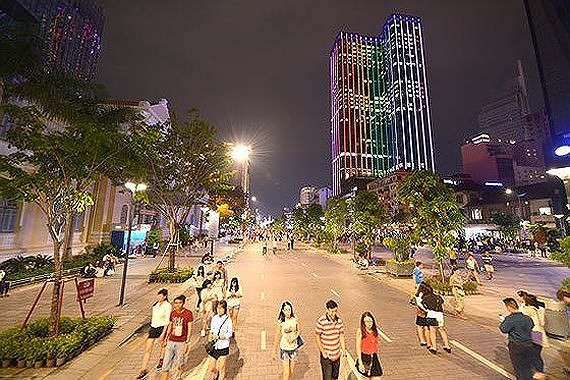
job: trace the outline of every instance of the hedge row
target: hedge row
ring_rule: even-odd
[[[60,335],[56,337],[49,337],[49,318],[39,319],[27,325],[22,332],[18,326],[0,332],[0,357],[3,366],[20,366],[54,366],[57,359],[61,364],[77,355],[108,334],[116,321],[114,317],[103,316],[84,319],[74,319],[63,317],[60,323]]]
[[[452,294],[452,288],[448,283],[444,283],[437,277],[431,277],[423,280],[435,290],[441,293],[448,294]],[[478,287],[476,282],[465,282],[463,286],[463,290],[464,290],[466,294],[474,294],[478,292]]]
[[[148,282],[151,283],[155,282],[160,283],[179,283],[183,282],[187,280],[193,276],[193,268],[189,267],[191,268],[179,269],[171,272],[166,268],[162,268],[150,273]]]

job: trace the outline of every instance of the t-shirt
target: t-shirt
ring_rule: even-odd
[[[167,326],[170,320],[172,309],[172,305],[167,301],[161,302],[163,303],[157,302],[152,308],[151,327],[156,328],[160,327]]]
[[[485,265],[492,265],[492,256],[490,255],[482,255],[481,259]]]
[[[228,290],[226,299],[228,307],[232,307],[239,306],[242,294],[242,293],[241,285],[238,291],[230,291]],[[229,296],[235,295],[238,297],[231,297]]]
[[[286,350],[290,351],[294,350],[298,347],[297,342],[298,333],[297,322],[296,318],[294,317],[287,319],[286,317],[283,322],[279,321],[281,329],[281,338],[279,346],[281,350]]]
[[[414,278],[415,284],[418,285],[423,281],[423,274],[420,268],[416,266],[414,268],[412,273]]]
[[[344,326],[342,320],[338,317],[336,321],[329,320],[326,314],[317,320],[315,333],[320,336],[323,348],[330,360],[335,361],[341,357],[342,351],[341,353],[340,335],[344,333]]]
[[[171,328],[169,338],[168,340],[175,342],[183,342],[187,341],[188,335],[188,323],[193,321],[193,315],[191,311],[183,308],[181,312],[174,310],[171,311],[170,318]]]
[[[217,314],[212,317],[210,328],[210,333],[220,336],[224,335],[225,339],[219,338],[216,342],[215,349],[219,350],[227,348],[230,346],[230,339],[233,333],[233,329],[232,322],[231,318],[227,315],[220,316]]]

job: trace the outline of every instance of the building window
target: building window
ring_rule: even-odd
[[[539,207],[538,212],[539,215],[551,215],[552,213],[552,211],[550,207]]]
[[[127,222],[129,208],[128,205],[123,205],[121,209],[120,218],[119,224],[126,224]]]
[[[11,200],[5,200],[0,197],[0,232],[7,233],[14,232],[15,228],[17,211],[18,207],[16,202]]]
[[[474,220],[481,220],[482,218],[482,214],[481,209],[476,208],[471,210],[471,219]]]
[[[83,212],[79,213],[74,215],[73,224],[73,231],[75,232],[79,232],[83,230],[83,226],[84,218],[85,213]]]

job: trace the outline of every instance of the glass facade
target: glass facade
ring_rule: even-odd
[[[403,15],[393,15],[387,21],[380,36],[376,38],[350,33],[341,32],[337,37],[330,56],[331,92],[331,119],[333,194],[340,194],[343,182],[352,177],[379,177],[404,169],[424,169],[435,170],[432,131],[421,24],[419,18]]]

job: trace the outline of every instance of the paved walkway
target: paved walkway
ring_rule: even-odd
[[[166,284],[147,284],[148,273],[160,263],[160,258],[145,257],[129,260],[125,296],[125,305],[121,308],[117,307],[122,273],[122,265],[117,268],[117,272],[113,277],[96,279],[94,297],[88,300],[84,305],[86,316],[103,315],[113,315],[119,319],[112,334],[101,342],[67,364],[60,368],[28,369],[5,368],[0,370],[0,378],[19,379],[39,379],[48,377],[55,379],[77,379],[89,374],[95,368],[112,359],[112,352],[120,345],[126,341],[143,325],[149,321],[150,315],[149,305],[154,302],[158,290]],[[0,299],[2,314],[0,321],[0,330],[22,323],[42,284],[36,284],[14,289],[9,298]],[[73,282],[66,284],[64,295],[63,315],[79,318],[80,312],[77,302]],[[49,308],[51,293],[51,284],[47,288],[31,319],[49,315]],[[199,265],[200,255],[193,257],[177,256],[177,267],[195,266]],[[216,257],[222,258],[238,247],[234,245],[220,244],[216,246]],[[189,282],[167,286],[172,294],[182,294],[191,286]],[[162,266],[166,265],[165,259]]]

